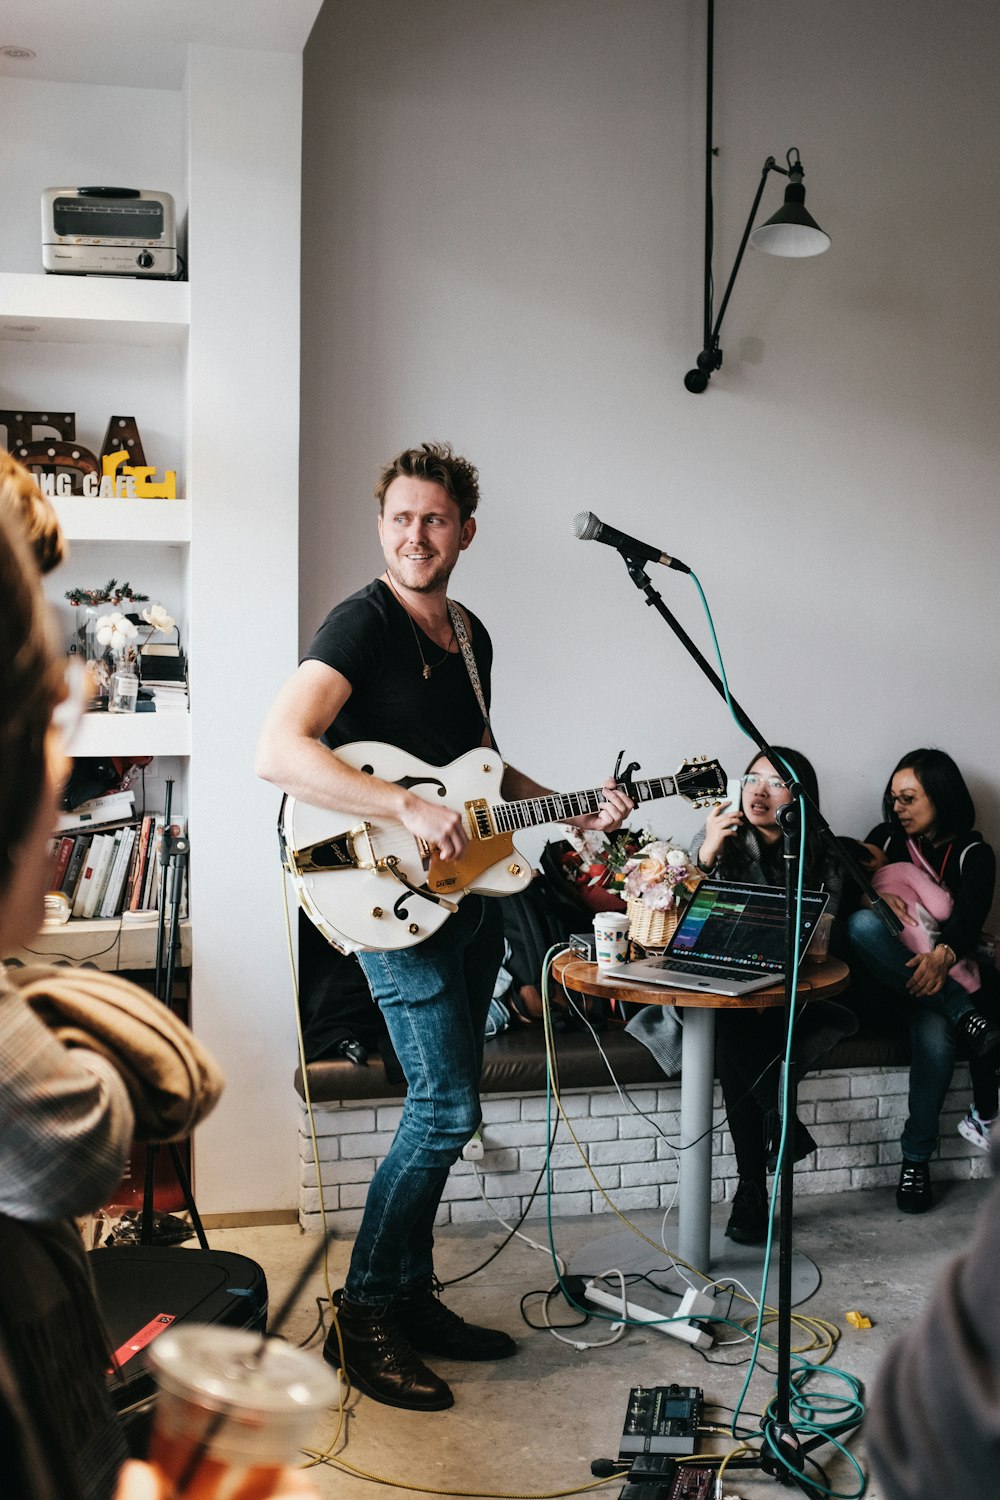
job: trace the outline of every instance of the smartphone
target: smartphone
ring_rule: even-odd
[[[742,812],[742,783],[740,778],[731,777],[727,779],[726,798],[731,803],[731,811]]]

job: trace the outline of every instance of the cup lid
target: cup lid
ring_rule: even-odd
[[[206,1409],[227,1410],[232,1406],[264,1413],[299,1408],[322,1408],[337,1402],[339,1391],[338,1379],[319,1355],[298,1348],[279,1339],[263,1339],[250,1331],[207,1325],[170,1328],[148,1347],[149,1359],[160,1387],[180,1396],[192,1397]]]

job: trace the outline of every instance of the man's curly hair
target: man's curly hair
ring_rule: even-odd
[[[450,443],[423,443],[419,447],[404,450],[386,463],[381,470],[374,492],[379,502],[380,511],[384,509],[386,491],[395,478],[402,476],[418,478],[438,484],[458,506],[463,524],[474,514],[479,501],[478,471],[467,459],[455,454]]]

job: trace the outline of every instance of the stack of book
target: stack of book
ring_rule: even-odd
[[[141,675],[142,687],[152,690],[154,711],[159,714],[167,712],[187,712],[189,707],[184,657],[178,645],[170,643],[153,643],[145,646],[141,654]]]
[[[55,867],[51,889],[65,894],[74,918],[117,917],[124,914],[157,913],[159,906],[162,867],[157,856],[164,823],[162,815],[149,814],[136,818],[133,791],[118,792],[93,799],[60,817],[55,850]],[[172,818],[171,827],[175,835],[183,832],[182,822]]]

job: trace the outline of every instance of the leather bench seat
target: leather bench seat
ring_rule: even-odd
[[[482,1094],[543,1092],[546,1086],[546,1056],[544,1034],[540,1025],[517,1025],[486,1043],[482,1079]],[[372,1052],[365,1067],[341,1057],[308,1064],[309,1084],[313,1103],[405,1097],[405,1083],[389,1083],[380,1056]],[[873,1024],[862,1027],[855,1035],[839,1042],[823,1061],[823,1069],[890,1068],[905,1066],[909,1060],[909,1037],[890,1026]],[[560,1090],[612,1087],[608,1070],[588,1031],[556,1032],[555,1047]],[[616,1025],[599,1032],[601,1043],[618,1081],[626,1087],[662,1084],[667,1081],[650,1052]],[[295,1071],[295,1089],[303,1096],[301,1069]]]

